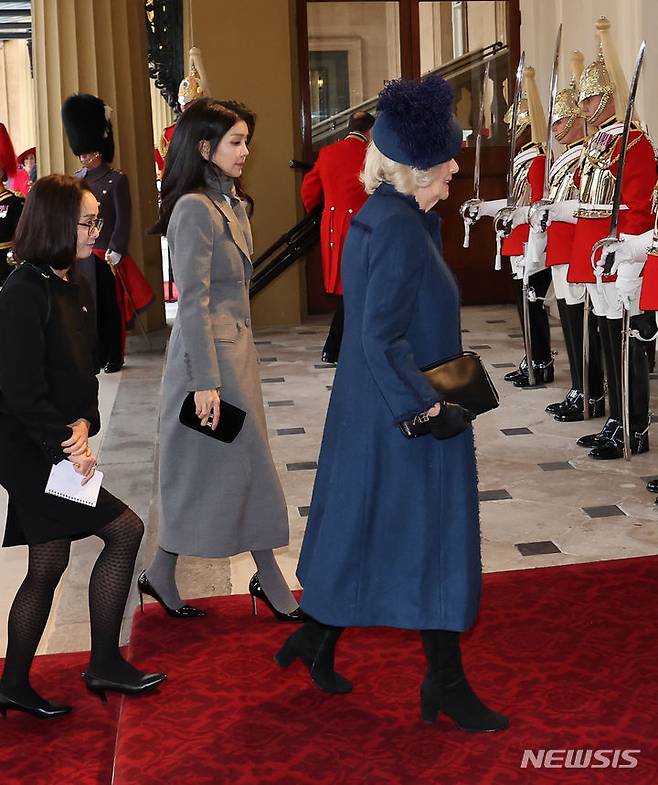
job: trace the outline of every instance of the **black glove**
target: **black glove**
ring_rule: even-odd
[[[445,402],[442,402],[440,411],[437,416],[429,418],[429,423],[430,431],[433,437],[440,440],[451,438],[463,432],[471,422],[475,419],[475,415],[469,410],[464,408],[457,404]]]
[[[419,414],[411,420],[400,423],[400,429],[407,438],[417,438],[431,433],[437,439],[446,439],[457,435],[465,430],[470,422],[475,419],[475,414],[457,404],[450,403],[443,401],[438,416],[428,416],[424,414]]]

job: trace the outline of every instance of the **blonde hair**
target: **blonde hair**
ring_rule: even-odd
[[[367,150],[363,169],[360,175],[360,179],[364,186],[367,193],[371,194],[383,183],[389,183],[400,193],[407,195],[413,195],[418,188],[430,185],[434,178],[433,170],[421,170],[394,161],[385,156],[371,140]]]

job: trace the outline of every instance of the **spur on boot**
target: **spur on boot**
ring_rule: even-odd
[[[579,392],[579,397],[573,401],[571,406],[564,408],[554,415],[554,419],[559,422],[576,422],[584,420],[583,394]],[[605,414],[605,395],[598,398],[589,398],[588,407],[589,418],[593,419],[601,417]]]
[[[167,675],[163,673],[156,673],[142,674],[133,681],[127,682],[119,682],[97,676],[84,671],[81,675],[84,680],[89,691],[98,695],[102,702],[107,702],[107,692],[116,692],[132,696],[137,696],[145,694],[153,690],[167,678]]]
[[[310,620],[305,623],[303,627],[292,634],[274,658],[276,662],[281,668],[287,669],[298,657],[308,669],[312,680],[323,691],[334,694],[345,694],[353,691],[351,682],[334,671],[334,658],[336,642],[344,629],[320,624]]]
[[[168,606],[150,583],[145,571],[142,571],[137,580],[137,586],[139,594],[141,612],[143,613],[144,609],[143,596],[145,594],[156,600],[167,613],[170,617],[185,619],[202,617],[206,615],[205,611],[189,605],[185,604],[180,607],[175,609]]]
[[[559,414],[562,410],[570,408],[572,403],[579,395],[582,396],[581,392],[575,388],[571,388],[565,397],[562,401],[550,404],[545,407],[545,412],[554,415]]]
[[[553,382],[554,378],[554,368],[552,359],[544,363],[537,363],[533,362],[534,386],[542,385]],[[515,387],[523,388],[530,387],[530,380],[527,371],[524,375],[513,381]]]
[[[651,493],[656,494],[658,493],[658,478],[648,481],[646,485],[646,490]]]
[[[620,426],[619,420],[609,417],[600,432],[583,436],[578,439],[576,443],[579,446],[586,448],[591,448],[607,442],[611,439],[613,435]]]
[[[7,712],[12,710],[24,712],[40,719],[49,719],[59,717],[69,713],[73,708],[69,705],[54,703],[40,698],[35,693],[35,698],[29,701],[11,697],[10,692],[5,688],[0,688],[0,715],[6,718]]]
[[[611,460],[623,458],[624,454],[622,427],[620,424],[612,437],[607,441],[596,446],[588,454],[591,458],[599,460]],[[643,432],[631,432],[630,437],[631,454],[641,454],[649,450],[648,427]]]
[[[461,730],[474,733],[504,730],[509,727],[509,719],[503,715],[490,709],[480,700],[471,687],[464,675],[458,677],[456,681],[446,684],[442,684],[429,673],[421,686],[421,717],[424,722],[433,723],[441,711],[453,720]]]
[[[282,612],[275,608],[267,596],[262,587],[259,580],[258,573],[254,573],[249,583],[248,589],[252,599],[252,603],[253,615],[256,616],[258,611],[257,600],[259,599],[263,601],[278,621],[296,623],[302,623],[306,620],[306,616],[299,607],[289,613]]]

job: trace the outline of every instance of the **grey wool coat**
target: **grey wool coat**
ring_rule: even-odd
[[[287,545],[289,535],[287,510],[282,488],[273,462],[268,441],[256,351],[251,327],[249,285],[253,269],[250,258],[253,249],[249,223],[243,203],[235,197],[232,180],[216,181],[202,192],[185,194],[176,202],[168,227],[167,238],[178,290],[178,311],[169,342],[163,383],[160,422],[160,513],[159,546],[173,553],[220,558],[251,550],[264,550]],[[227,444],[186,428],[178,421],[181,405],[188,392],[220,388],[220,398],[247,411],[244,426],[234,442]]]

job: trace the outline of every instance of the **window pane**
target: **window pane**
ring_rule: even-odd
[[[507,107],[506,98],[508,94],[509,56],[507,45],[507,3],[496,0],[476,2],[441,0],[437,2],[427,2],[423,0],[419,4],[421,74],[437,72],[450,82],[455,94],[457,116],[463,128],[469,145],[474,145],[478,126],[485,63],[490,60],[490,78],[485,91],[485,143],[505,144],[507,131],[502,119]]]
[[[377,96],[386,80],[400,77],[400,48],[399,11],[397,2],[309,2],[307,6],[312,136],[314,150],[344,135],[349,115],[357,108],[373,112]]]

